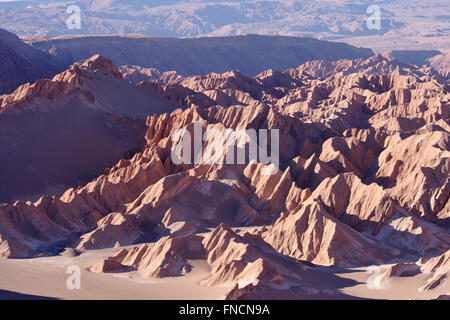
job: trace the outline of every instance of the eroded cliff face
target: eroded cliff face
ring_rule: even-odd
[[[211,266],[211,277],[205,280],[204,285],[237,284],[228,297],[257,296],[269,291],[302,284],[302,272],[311,264],[343,267],[376,265],[400,260],[407,255],[415,257],[419,271],[433,270],[432,286],[437,286],[448,271],[446,260],[450,247],[449,218],[450,135],[449,130],[449,80],[431,69],[420,69],[376,56],[365,60],[315,61],[284,72],[269,70],[255,77],[247,77],[238,71],[177,79],[171,83],[154,81],[139,83],[139,89],[188,107],[168,113],[150,115],[146,121],[145,146],[129,159],[123,159],[83,187],[68,190],[60,197],[44,196],[36,202],[18,202],[0,205],[0,254],[6,258],[35,256],[42,252],[55,253],[55,245],[86,250],[120,246],[136,245],[98,263],[91,269],[96,272],[120,272],[134,269],[147,278],[175,276],[191,271],[189,260],[202,258]],[[211,163],[206,151],[196,164],[175,164],[170,155],[176,144],[174,133],[181,128],[193,134],[195,123],[205,131],[215,130],[217,135],[225,135],[229,129],[279,129],[279,165],[271,176],[263,173],[272,166],[260,163],[230,164]],[[16,98],[8,97],[9,104],[22,103],[27,96],[19,90]],[[404,266],[398,266],[383,276],[385,280],[401,272]],[[82,68],[72,69],[59,77],[74,77]],[[209,139],[202,144],[204,152],[212,145]],[[95,75],[106,71],[101,67],[95,67]],[[109,77],[120,78],[120,74],[113,72]],[[94,68],[93,61],[82,64]],[[240,148],[250,148],[247,140]]]

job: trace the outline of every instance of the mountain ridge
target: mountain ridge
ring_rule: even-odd
[[[50,55],[38,50],[32,48],[24,43],[14,34],[0,29],[0,94],[13,92],[19,85],[28,82],[33,82],[39,79],[52,76],[56,73],[63,70],[58,64],[54,62]]]
[[[168,38],[112,36],[80,37],[31,42],[31,47],[53,54],[55,60],[62,65],[68,65],[79,60],[84,60],[95,54],[100,54],[111,59],[117,66],[128,65],[137,65],[141,67],[154,67],[163,72],[175,70],[179,73],[185,75],[191,75],[206,74],[212,72],[224,72],[237,69],[248,75],[255,75],[269,68],[285,70],[290,67],[295,67],[307,61],[314,59],[321,59],[336,60],[344,58],[352,59],[361,57],[366,58],[374,54],[371,49],[353,47],[343,43],[328,42],[310,38],[271,36],[249,35],[244,36],[209,38],[188,38],[184,39]]]
[[[443,13],[448,7],[444,0],[411,0],[406,3],[402,0],[384,1],[357,0],[353,1],[332,0],[322,1],[295,0],[291,1],[276,0],[244,1],[207,1],[197,0],[148,2],[144,1],[94,1],[82,0],[76,2],[82,14],[82,24],[81,29],[68,30],[65,23],[70,15],[66,11],[69,4],[64,1],[35,0],[15,3],[0,3],[0,27],[6,28],[21,35],[50,36],[83,34],[87,35],[132,33],[164,37],[224,36],[250,34],[282,35],[312,37],[325,40],[342,41],[364,47],[368,42],[375,50],[411,49],[411,44],[417,49],[449,49],[448,34],[448,17]],[[368,22],[375,12],[368,9],[377,6],[380,12],[380,28],[369,28]]]

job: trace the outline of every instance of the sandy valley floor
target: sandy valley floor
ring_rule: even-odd
[[[218,286],[208,287],[200,285],[200,282],[208,277],[209,267],[205,261],[189,261],[193,267],[193,271],[181,277],[167,278],[156,280],[142,279],[133,272],[117,274],[101,274],[90,272],[89,268],[99,260],[106,257],[119,250],[115,249],[88,251],[78,256],[67,254],[59,256],[17,260],[0,259],[0,299],[26,299],[45,298],[68,299],[192,299],[196,300],[209,299],[223,299],[232,286]],[[446,281],[443,285],[425,293],[421,293],[417,290],[424,282],[427,275],[421,274],[413,277],[397,278],[392,279],[389,283],[380,289],[368,289],[367,280],[373,275],[364,268],[344,269],[335,270],[328,268],[319,268],[306,271],[304,278],[306,284],[310,287],[324,288],[326,286],[343,294],[345,298],[394,299],[429,299],[450,292],[450,281]],[[67,290],[66,282],[69,276],[66,272],[69,265],[78,265],[81,270],[81,290]],[[323,273],[330,275],[324,282]],[[388,266],[381,266],[382,271]],[[319,269],[322,276],[318,275]]]

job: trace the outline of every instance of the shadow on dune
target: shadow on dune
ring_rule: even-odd
[[[5,290],[0,290],[0,300],[57,300],[56,298],[41,296],[24,294],[16,292]]]

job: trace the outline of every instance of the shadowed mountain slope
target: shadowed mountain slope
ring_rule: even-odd
[[[33,84],[26,84],[20,87],[11,94],[0,97],[0,176],[2,180],[0,187],[0,202],[20,198],[31,199],[42,194],[54,194],[92,179],[121,158],[128,157],[138,150],[144,142],[145,120],[148,115],[170,112],[176,105],[145,90],[133,86],[126,82],[111,61],[97,55],[80,65],[76,65],[51,79],[40,80]]]
[[[0,29],[0,95],[4,93],[10,93],[20,85],[29,82],[33,82],[41,78],[52,77],[56,72],[64,70],[57,63],[53,61],[50,55],[38,50],[32,48],[17,37],[16,35],[5,30]]]
[[[196,38],[185,39],[120,36],[100,37],[76,37],[64,39],[54,39],[32,42],[32,47],[51,53],[59,64],[68,65],[76,61],[83,60],[97,53],[109,58],[117,65],[135,65],[143,67],[153,67],[163,71],[175,70],[185,76],[227,71],[237,69],[248,75],[254,75],[271,68],[282,70],[299,65],[307,61],[319,59],[334,60],[345,59],[366,58],[374,54],[370,49],[358,48],[342,43],[336,43],[307,38],[248,35],[247,36]]]

